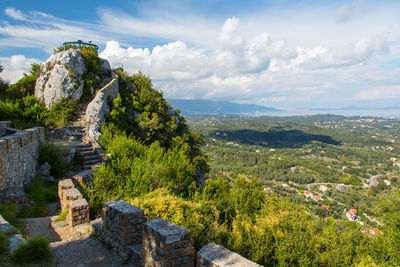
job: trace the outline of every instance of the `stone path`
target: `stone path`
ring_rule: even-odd
[[[113,250],[105,248],[99,241],[90,236],[90,234],[85,234],[85,235],[69,240],[52,243],[50,244],[52,252],[58,266],[63,267],[115,267],[130,266],[128,265],[122,265],[119,257]]]
[[[112,250],[107,248],[98,240],[90,236],[91,226],[88,224],[84,224],[73,227],[71,227],[64,222],[53,222],[58,216],[54,216],[50,217],[32,218],[19,220],[25,225],[25,234],[30,238],[42,236],[49,240],[52,253],[57,266],[62,267],[78,267],[89,266],[87,267],[129,266],[129,265],[121,265],[121,258]]]

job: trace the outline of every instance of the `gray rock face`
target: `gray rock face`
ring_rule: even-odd
[[[9,248],[10,254],[14,252],[19,246],[26,243],[27,242],[24,237],[20,234],[13,234],[9,239]]]
[[[85,119],[88,125],[87,136],[91,142],[92,141],[97,142],[101,134],[100,130],[103,123],[110,112],[110,108],[108,105],[107,100],[112,100],[117,97],[119,91],[118,82],[118,78],[114,77],[112,81],[104,87],[98,92],[93,100],[89,104],[86,110]]]
[[[37,174],[43,177],[50,176],[50,171],[51,167],[49,163],[48,162],[44,162],[43,164],[38,166],[37,170]]]
[[[81,55],[78,51],[71,48],[71,49],[54,54],[42,65],[42,71],[36,82],[35,89],[35,96],[45,102],[46,107],[51,107],[53,103],[63,98],[71,98],[74,100],[79,100],[83,92],[83,83],[82,76],[85,71],[84,61]]]
[[[110,64],[108,60],[102,59],[101,64],[101,72],[103,77],[107,77],[111,78],[112,74],[111,72],[111,68]]]

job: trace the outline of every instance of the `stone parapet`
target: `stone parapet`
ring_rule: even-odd
[[[155,217],[145,224],[143,240],[143,265],[147,267],[154,266],[194,266],[195,254],[195,248],[193,247],[194,241],[190,236],[190,232],[184,228],[173,223],[162,219],[158,217]]]
[[[201,267],[238,266],[243,266],[256,267],[260,266],[221,246],[211,243],[203,247],[198,253],[197,259],[194,246],[194,242],[189,231],[182,227],[158,217],[154,217],[150,221],[146,222],[146,217],[143,210],[121,200],[114,200],[104,204],[101,218],[91,222],[94,234],[99,237],[102,241],[111,247],[122,257],[124,262],[130,262],[129,266],[164,267],[176,266],[181,267],[197,266]]]
[[[142,246],[143,232],[144,224],[147,220],[143,210],[120,200],[116,200],[105,203],[102,212],[102,227],[101,238],[113,248],[120,256],[129,258],[132,257],[141,260],[141,249],[137,249],[137,246]]]
[[[71,179],[63,179],[65,180],[60,180],[58,184],[58,193],[60,201],[60,206],[62,210],[63,208],[64,204],[64,191],[70,189],[74,188],[74,185]]]
[[[60,201],[60,206],[62,211],[68,210],[67,216],[67,220],[70,226],[75,226],[80,224],[89,223],[90,221],[89,206],[87,201],[83,197],[81,193],[75,187],[71,179],[65,179],[58,182],[58,193]]]
[[[201,248],[197,255],[197,267],[223,267],[227,266],[232,267],[240,267],[244,266],[249,267],[262,267],[259,265],[221,246],[214,243],[209,243]]]
[[[33,177],[37,174],[36,169],[38,164],[39,150],[39,146],[41,142],[44,142],[45,138],[45,131],[43,127],[36,127],[22,131],[18,131],[10,135],[0,137],[0,203],[3,203],[3,199],[9,190],[23,190],[23,186],[31,182]]]
[[[68,221],[71,226],[75,226],[81,224],[90,222],[89,211],[89,207],[87,202],[86,199],[82,198],[78,199],[71,202],[68,212]]]
[[[75,187],[81,188],[83,184],[90,184],[92,181],[93,170],[91,168],[90,170],[86,170],[81,172],[77,174],[72,177],[72,182],[74,183]]]
[[[100,129],[106,118],[110,112],[109,102],[116,98],[119,93],[118,79],[117,75],[113,74],[113,78],[109,83],[99,90],[94,98],[88,105],[86,111],[85,118],[88,127],[87,132],[87,137],[91,142],[96,144],[101,134]]]

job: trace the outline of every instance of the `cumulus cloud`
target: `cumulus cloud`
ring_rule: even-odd
[[[356,100],[367,100],[388,99],[399,99],[400,97],[400,86],[399,84],[397,85],[393,85],[383,86],[373,87],[367,90],[362,91],[358,93],[355,97]]]
[[[41,62],[37,59],[33,58],[27,58],[23,55],[14,55],[10,57],[0,57],[0,63],[4,68],[3,72],[0,74],[2,79],[11,82],[9,83],[14,83],[20,79],[24,73],[25,73],[31,70],[31,64],[33,63],[37,63]]]
[[[387,53],[389,45],[388,38],[380,36],[361,39],[355,42],[336,49],[331,49],[321,46],[313,48],[291,48],[282,40],[275,40],[266,32],[262,32],[250,38],[241,32],[240,18],[233,17],[226,20],[221,29],[215,50],[205,48],[192,47],[182,41],[171,42],[161,46],[156,46],[152,49],[127,47],[122,47],[118,41],[109,41],[100,56],[109,60],[112,65],[121,63],[126,71],[133,73],[140,70],[151,76],[156,87],[164,92],[167,97],[174,98],[191,98],[222,99],[236,101],[249,101],[258,103],[284,101],[305,101],[334,89],[340,82],[347,83],[358,83],[351,75],[360,76],[362,65],[376,54]]]
[[[399,54],[398,23],[392,19],[391,30],[386,31],[387,21],[375,18],[371,22],[361,21],[359,25],[354,22],[360,20],[360,16],[356,16],[362,8],[362,3],[357,1],[338,10],[337,20],[342,22],[352,20],[351,23],[328,23],[316,15],[299,12],[289,20],[285,19],[285,14],[267,16],[263,13],[249,17],[244,16],[228,18],[224,21],[211,17],[202,17],[192,13],[163,15],[158,11],[134,16],[114,9],[98,9],[98,20],[92,23],[79,22],[57,18],[49,14],[38,12],[25,12],[12,8],[7,8],[4,13],[12,20],[0,22],[0,47],[13,46],[43,48],[49,52],[64,41],[80,39],[85,40],[91,39],[98,44],[105,44],[105,49],[101,52],[100,56],[109,60],[112,66],[121,63],[126,71],[134,73],[140,70],[151,77],[156,88],[163,91],[168,98],[203,98],[255,103],[267,105],[273,103],[288,105],[314,100],[333,99],[363,100],[362,92],[356,99],[357,88],[367,88],[365,84],[383,85],[399,83],[398,72],[380,69],[377,59],[388,58],[387,54]],[[7,58],[1,58],[1,63],[8,69],[1,75],[14,82],[17,76],[30,69],[31,59],[17,55]],[[143,47],[134,44],[144,40],[161,45]],[[309,20],[313,20],[318,27],[309,28]],[[335,9],[328,14],[334,15]]]

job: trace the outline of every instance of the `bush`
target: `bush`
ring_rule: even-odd
[[[15,263],[22,264],[37,262],[49,260],[51,255],[49,244],[45,238],[41,237],[37,237],[29,240],[26,244],[22,244],[12,255],[12,259]]]
[[[16,83],[14,84],[9,85],[6,87],[3,85],[7,83],[5,83],[1,86],[1,90],[0,99],[16,99],[16,98],[20,99],[25,97],[30,94],[31,95],[35,94],[34,93],[34,89],[37,77],[39,76],[40,72],[40,65],[33,62],[31,71],[28,73],[24,73],[23,77]]]
[[[75,120],[77,113],[78,115],[79,108],[75,102],[73,100],[69,99],[62,98],[62,99],[54,103],[49,111],[48,111],[45,122],[46,122],[46,125],[56,127],[61,127],[70,123]]]
[[[58,177],[64,174],[64,173],[67,169],[68,165],[67,161],[61,156],[60,148],[52,143],[47,143],[42,145],[41,145],[39,149],[39,164],[44,164],[42,163],[47,162],[49,163],[51,167],[50,171],[53,176],[57,176]]]
[[[42,177],[38,176],[33,179],[32,184],[25,187],[25,192],[30,200],[34,201],[34,206],[31,208],[22,208],[19,214],[20,218],[38,217],[42,217],[47,215],[47,209],[46,207],[48,203],[57,201],[58,199],[57,186],[48,182],[44,181]]]
[[[3,255],[7,253],[8,251],[8,238],[6,234],[2,232],[0,232],[0,255]]]
[[[0,120],[9,120],[13,121],[13,127],[20,129],[25,129],[33,126],[42,125],[46,116],[47,116],[47,111],[45,105],[32,95],[28,95],[21,99],[12,99],[0,100]]]

